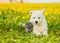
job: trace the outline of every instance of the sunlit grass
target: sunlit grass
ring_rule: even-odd
[[[60,10],[60,5],[58,4],[0,4],[0,43],[59,43],[60,41],[60,11],[59,8]],[[38,9],[40,10],[44,8],[45,6],[46,10],[44,14],[46,18],[48,25],[48,29],[49,27],[48,32],[48,36],[37,36],[31,33],[25,33],[25,27],[21,25],[27,22],[28,21],[29,21],[31,14],[29,14],[29,11],[32,10],[37,10],[35,9],[39,10]],[[48,7],[48,5],[49,5],[49,6]]]

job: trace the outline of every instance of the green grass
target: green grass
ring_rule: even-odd
[[[52,13],[47,15],[46,18],[48,25],[48,36],[37,36],[31,33],[25,33],[25,27],[21,25],[23,24],[20,23],[24,23],[28,21],[30,19],[28,18],[23,19],[22,17],[27,15],[26,14],[30,15],[27,13],[29,12],[22,13],[24,12],[19,12],[9,9],[7,10],[1,10],[2,13],[0,15],[0,43],[60,43],[60,14],[54,14]],[[16,16],[17,18],[19,15],[19,17],[16,21]],[[13,13],[11,14],[10,14],[11,11]],[[9,11],[10,11],[10,12],[9,12]]]
[[[31,33],[27,33],[15,31],[11,32],[5,32],[7,33],[4,32],[0,33],[0,43],[59,43],[60,41],[60,36],[59,36],[55,34],[51,33],[47,36],[38,36],[34,35]]]

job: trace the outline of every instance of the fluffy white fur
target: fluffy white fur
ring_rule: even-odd
[[[33,34],[40,35],[48,35],[48,29],[46,20],[44,16],[44,13],[45,9],[41,9],[43,10],[33,10],[29,12],[32,14],[32,15],[30,19],[30,22],[34,23],[33,24]],[[36,23],[37,20],[38,23]]]

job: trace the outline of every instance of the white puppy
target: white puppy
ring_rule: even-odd
[[[30,11],[30,15],[31,13],[32,15],[30,19],[30,21],[33,25],[33,34],[40,35],[48,35],[48,30],[47,23],[45,19],[44,14],[45,9],[41,9],[43,10],[34,10]]]

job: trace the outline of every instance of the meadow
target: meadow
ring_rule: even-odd
[[[8,3],[2,4],[0,2],[0,43],[60,43],[60,4],[59,3],[57,4],[58,3],[54,4],[25,4],[21,3],[13,4],[14,3],[10,4],[6,4]],[[48,32],[48,36],[37,36],[31,33],[26,33],[25,30],[25,26],[21,25],[29,21],[31,14],[29,14],[29,11],[32,10],[40,10],[44,8],[46,8],[46,10],[44,14],[44,15],[46,18],[48,25],[48,29],[49,27]]]

